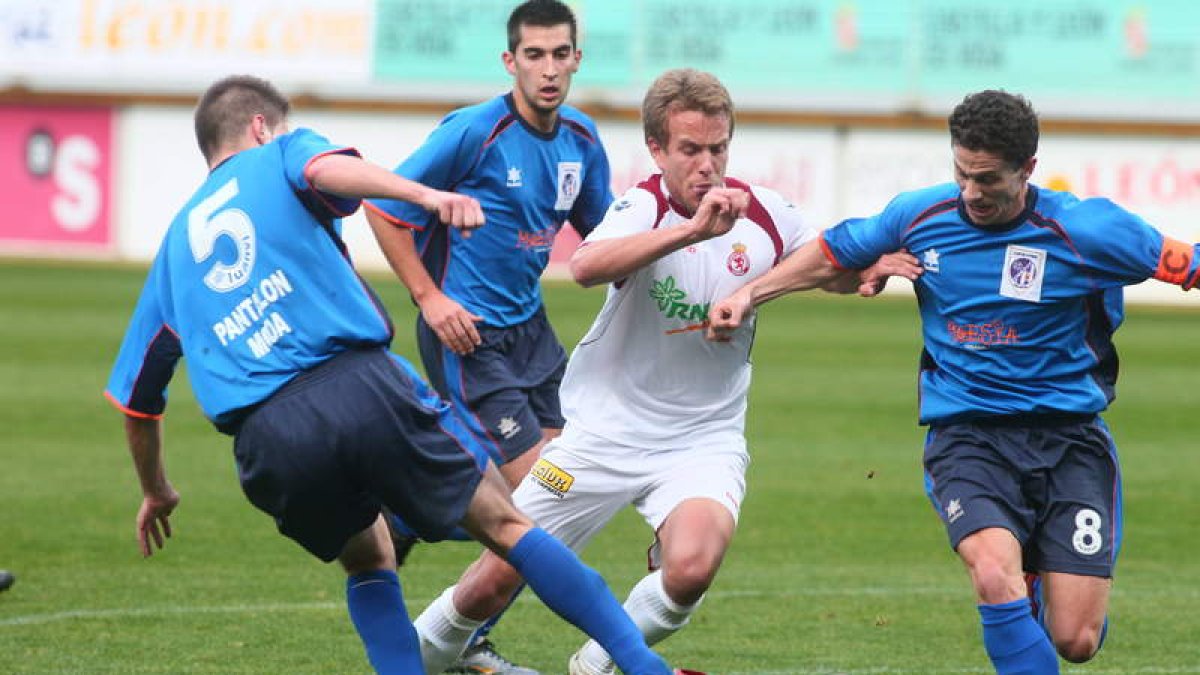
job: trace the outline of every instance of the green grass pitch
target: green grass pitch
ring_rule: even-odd
[[[182,372],[173,388],[166,428],[168,473],[184,498],[173,519],[175,535],[150,561],[139,558],[133,520],[141,497],[124,445],[120,415],[100,396],[111,361],[144,276],[142,267],[0,260],[0,566],[18,574],[16,586],[0,595],[0,673],[367,673],[369,668],[345,611],[343,578],[337,566],[322,566],[285,538],[240,495],[228,440],[213,431],[198,412]],[[756,370],[747,429],[753,461],[741,525],[721,574],[691,626],[659,647],[674,664],[726,675],[842,673],[990,673],[967,580],[922,492],[920,455],[923,433],[915,424],[915,377],[919,339],[913,301],[902,296],[868,300],[811,294],[786,298],[764,308],[754,353]],[[1127,530],[1112,600],[1112,630],[1102,655],[1086,666],[1063,666],[1067,673],[1199,673],[1200,645],[1196,635],[1200,581],[1200,362],[1200,309],[1133,307],[1117,339],[1123,366],[1118,402],[1107,416],[1123,453]],[[583,638],[526,594],[493,635],[507,654],[548,674],[565,672],[565,661]],[[642,574],[650,532],[631,511],[625,511],[584,554],[621,597]],[[419,545],[401,572],[411,612],[417,613],[475,557],[474,544]],[[556,281],[546,286],[550,315],[569,346],[582,336],[604,294]],[[395,350],[414,359],[411,306],[395,280],[374,277],[400,328]]]

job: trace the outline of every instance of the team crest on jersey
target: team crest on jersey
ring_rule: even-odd
[[[582,164],[578,162],[558,162],[557,197],[554,209],[559,210],[567,210],[571,209],[580,190]]]
[[[742,277],[750,271],[750,261],[749,257],[746,253],[747,247],[741,242],[733,244],[733,250],[727,258],[727,268],[732,275]]]
[[[522,187],[523,183],[521,170],[514,165],[507,170],[506,187],[513,188]]]
[[[567,494],[575,480],[572,475],[543,458],[539,458],[530,471],[529,478],[542,488],[561,499]]]
[[[999,292],[1004,296],[1031,302],[1040,302],[1047,255],[1045,250],[1013,245],[1008,245],[1006,252]]]

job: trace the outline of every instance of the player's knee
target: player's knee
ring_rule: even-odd
[[[523,582],[516,570],[493,554],[485,554],[462,575],[456,590],[456,596],[463,603],[459,610],[468,610],[465,614],[472,616],[491,616],[501,611]]]
[[[1014,601],[1026,595],[1023,578],[1009,574],[1005,566],[999,560],[985,558],[974,562],[970,569],[971,576],[977,595],[986,604],[999,604]]]
[[[1088,627],[1066,636],[1055,636],[1053,641],[1057,651],[1062,658],[1073,663],[1084,663],[1093,658],[1100,648],[1100,636],[1099,631]]]
[[[695,604],[711,585],[720,563],[720,559],[701,555],[689,555],[666,561],[663,570],[663,586],[673,601],[683,605]]]

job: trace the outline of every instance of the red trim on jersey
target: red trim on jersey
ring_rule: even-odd
[[[826,241],[825,236],[825,232],[821,232],[818,239],[820,247],[824,255],[835,268],[840,271],[847,271],[848,269],[840,263]]]
[[[422,225],[418,225],[395,217],[369,201],[363,201],[363,207],[382,217],[388,222],[394,226],[417,231],[423,231],[427,228]]]
[[[739,180],[725,177],[725,186],[743,190],[748,193],[751,199],[746,217],[762,228],[771,240],[775,250],[775,256],[772,266],[777,265],[783,256],[784,246],[781,236],[773,219],[765,207],[753,192],[750,185]]]
[[[662,174],[654,174],[637,185],[638,189],[643,189],[649,193],[655,198],[657,206],[657,214],[652,229],[656,229],[659,225],[667,212],[672,209],[672,205],[669,201],[662,188]],[[681,213],[684,211],[676,210]]]
[[[481,147],[481,151],[497,139],[496,138],[516,121],[516,116],[510,113],[504,116],[497,122]]]
[[[337,217],[346,217],[354,213],[359,207],[361,200],[353,200],[353,198],[341,198],[356,202],[354,208],[344,212],[335,206],[322,190],[313,185],[310,175],[310,171],[314,162],[323,157],[336,154],[354,157],[361,159],[361,155],[354,147],[344,147],[327,151],[314,156],[307,162],[302,173],[311,191],[331,214]]]
[[[164,413],[154,414],[144,413],[132,409],[124,405],[119,401],[109,391],[103,391],[105,397],[112,405],[125,414],[129,416],[142,419],[157,420],[162,419]]]
[[[958,197],[943,201],[932,205],[916,217],[905,229],[906,232],[910,231],[922,222],[935,215],[957,208]]]
[[[1193,263],[1194,251],[1193,246],[1179,240],[1164,236],[1160,257],[1153,276],[1159,280],[1189,288],[1189,272]]]
[[[577,121],[561,117],[560,119],[568,128],[581,136],[591,143],[595,143],[596,139],[584,125]]]

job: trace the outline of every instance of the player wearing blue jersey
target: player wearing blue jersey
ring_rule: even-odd
[[[669,673],[597,575],[514,508],[503,479],[461,421],[402,360],[386,351],[393,333],[390,321],[368,286],[354,272],[337,233],[337,221],[369,196],[413,201],[452,227],[467,231],[483,224],[482,210],[472,197],[432,189],[360,160],[353,150],[332,145],[310,130],[287,131],[288,102],[266,81],[240,75],[216,82],[202,97],[195,114],[197,138],[211,173],[170,225],[150,271],[105,392],[124,413],[127,438],[144,496],[137,518],[137,537],[146,557],[171,534],[170,516],[180,500],[163,467],[161,429],[167,387],[179,358],[187,357],[193,388],[204,413],[220,431],[232,435],[241,484],[252,504],[274,517],[280,531],[326,562],[337,559],[346,570],[348,611],[377,672],[416,675],[423,672],[416,634],[406,614],[381,506],[403,515],[423,537],[441,538],[458,524],[520,568],[528,583],[557,613],[622,650],[627,672]]]
[[[915,284],[924,337],[919,383],[921,423],[929,426],[924,455],[927,491],[972,579],[979,605],[985,649],[998,673],[1059,673],[1057,654],[1074,663],[1090,660],[1103,643],[1111,578],[1123,533],[1120,471],[1113,439],[1099,415],[1114,399],[1118,360],[1111,337],[1123,320],[1122,287],[1153,278],[1189,289],[1200,281],[1200,246],[1174,240],[1105,198],[1084,199],[1029,184],[1038,143],[1038,118],[1025,98],[991,89],[967,96],[949,117],[955,182],[899,195],[876,217],[845,220],[775,270],[714,306],[711,337],[719,340],[751,314],[753,307],[788,292],[811,287],[843,269],[862,268],[884,252],[903,246],[923,261],[924,273]]]
[[[558,231],[568,221],[585,237],[600,220],[612,200],[609,163],[592,119],[564,103],[583,53],[577,48],[575,16],[567,5],[557,0],[530,0],[515,7],[508,20],[504,65],[515,81],[510,93],[450,113],[419,148],[395,169],[400,176],[479,199],[489,226],[467,239],[406,202],[375,199],[367,203],[367,216],[394,269],[420,308],[416,331],[422,360],[433,386],[462,413],[481,437],[509,484],[515,487],[529,470],[547,441],[558,435],[564,423],[558,395],[567,355],[547,319],[539,285]],[[485,627],[460,667],[497,670],[514,675],[536,674],[504,661],[484,639],[489,629]],[[414,539],[396,522],[398,556],[401,560]]]

